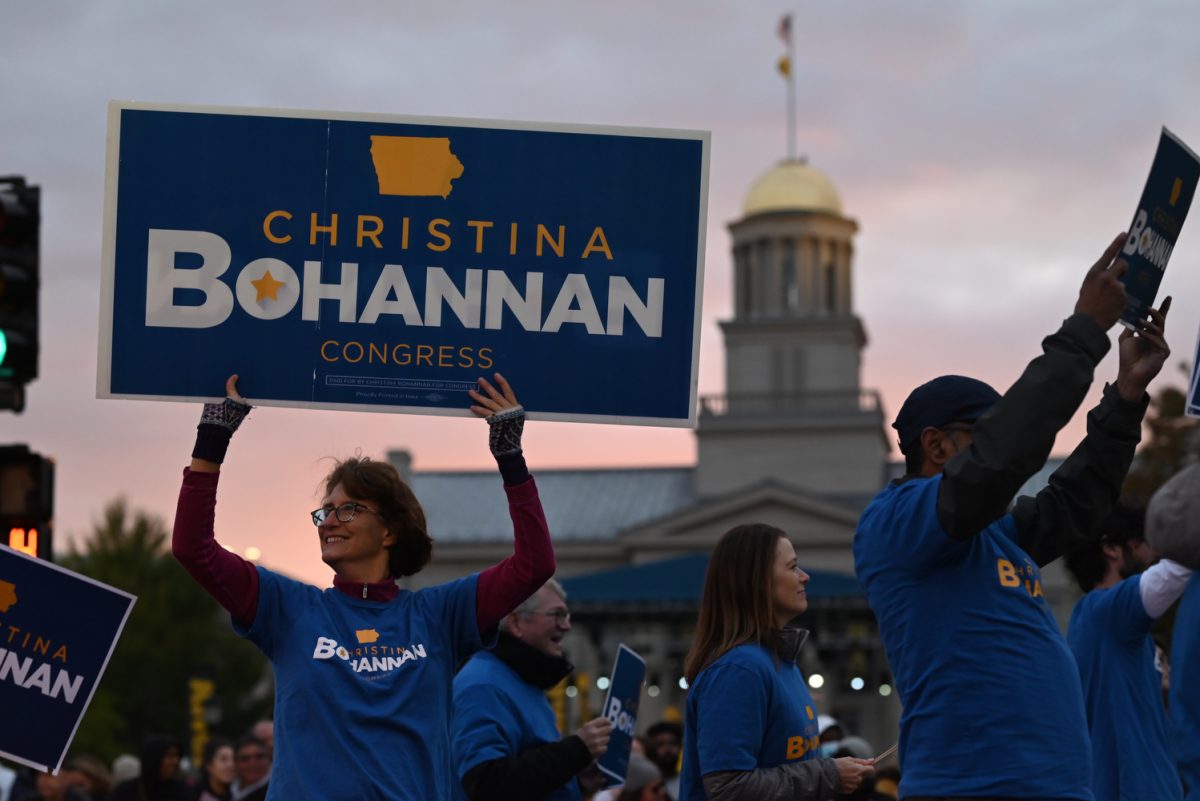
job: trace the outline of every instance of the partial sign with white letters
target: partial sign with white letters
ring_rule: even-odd
[[[115,103],[110,108],[97,397],[196,401],[221,396],[227,375],[238,373],[240,391],[258,405],[466,415],[475,381],[499,371],[513,384],[523,404],[540,419],[688,426],[695,420],[709,137],[707,132]]]
[[[1120,255],[1129,265],[1122,279],[1129,297],[1129,303],[1121,319],[1126,327],[1134,328],[1136,320],[1145,319],[1153,305],[1169,259],[1189,211],[1200,177],[1200,157],[1164,126],[1149,175]]]
[[[136,597],[41,559],[36,559],[0,544],[0,718],[0,756],[39,770],[57,773],[100,680]]]
[[[619,647],[612,673],[610,686],[607,692],[601,714],[610,720],[613,726],[607,750],[598,761],[598,766],[605,775],[610,785],[624,783],[636,730],[638,709],[646,671],[646,661],[634,651],[622,643]]]

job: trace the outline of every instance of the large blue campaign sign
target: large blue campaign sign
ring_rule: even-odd
[[[636,729],[639,703],[646,672],[646,665],[643,658],[624,644],[620,643],[602,713],[613,725],[608,748],[598,761],[598,766],[605,775],[609,785],[624,784]]]
[[[44,561],[0,545],[0,721],[0,756],[43,771],[57,772],[104,671],[135,600],[133,596]]]
[[[227,375],[238,373],[240,391],[256,404],[465,415],[476,379],[499,371],[511,382],[523,404],[539,418],[687,426],[695,419],[709,136],[702,132],[110,103],[98,397],[197,401],[221,396]]]

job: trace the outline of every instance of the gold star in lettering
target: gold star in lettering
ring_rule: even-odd
[[[256,288],[256,302],[261,303],[268,298],[272,300],[278,301],[278,290],[286,285],[284,282],[278,281],[272,276],[268,269],[261,278],[250,282]]]

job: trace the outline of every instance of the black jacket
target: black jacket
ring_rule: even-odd
[[[545,743],[508,757],[480,763],[463,776],[463,787],[471,801],[536,801],[571,781],[592,762],[592,756],[580,737],[573,735],[556,742]],[[545,690],[554,686],[574,669],[567,660],[543,654],[502,630],[493,654],[515,671],[527,683]]]
[[[1094,367],[1109,349],[1108,335],[1088,317],[1079,313],[1067,319],[1059,330],[1043,341],[1043,354],[1032,361],[1017,381],[973,427],[971,447],[952,458],[944,468],[936,509],[944,530],[954,539],[969,539],[1006,513],[1019,488],[1044,465],[1059,430],[1068,422],[1078,408],[1092,382]],[[1100,403],[1087,416],[1087,436],[1049,479],[1049,485],[1035,496],[1018,498],[1012,513],[1019,536],[1018,543],[1041,567],[1056,559],[1076,543],[1094,537],[1093,530],[1114,505],[1140,439],[1142,417],[1150,400],[1147,395],[1137,402],[1124,401],[1111,384],[1106,386]]]

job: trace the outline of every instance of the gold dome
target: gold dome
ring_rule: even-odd
[[[785,160],[760,176],[752,186],[743,207],[743,216],[747,217],[758,213],[774,211],[808,211],[823,212],[841,215],[842,211],[840,199],[832,184],[825,175],[802,160]]]

